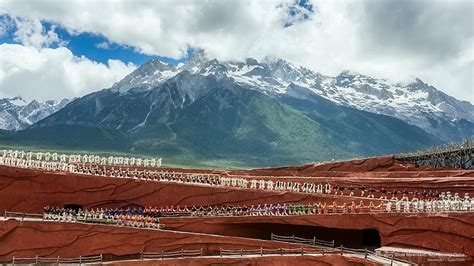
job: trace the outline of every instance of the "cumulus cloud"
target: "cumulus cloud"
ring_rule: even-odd
[[[105,49],[106,50],[110,48],[110,45],[106,42],[102,42],[97,44],[96,43],[96,47],[101,49]]]
[[[60,47],[55,49],[49,48],[44,48],[38,49],[34,47],[15,44],[1,44],[0,49],[0,97],[12,97],[20,95],[30,100],[33,99],[43,100],[69,98],[83,95],[98,90],[109,87],[135,69],[135,66],[131,64],[126,65],[122,61],[116,60],[108,60],[108,64],[104,64],[92,61],[84,57],[75,57],[70,50],[64,47]]]
[[[32,46],[36,48],[51,47],[49,46],[55,45],[62,46],[66,44],[66,42],[60,39],[56,32],[55,33],[56,28],[55,24],[48,30],[45,29],[42,24],[39,20],[33,20],[13,17],[13,21],[17,30],[14,33],[14,40],[28,46]]]
[[[182,58],[190,47],[205,49],[208,55],[222,59],[242,59],[246,57],[261,59],[268,56],[283,58],[326,74],[335,75],[346,69],[396,81],[404,81],[418,77],[454,96],[474,102],[473,59],[473,32],[474,2],[458,2],[418,0],[356,1],[314,1],[305,7],[297,6],[293,0],[259,1],[139,1],[20,1],[6,0],[0,3],[0,9],[11,15],[38,21],[43,20],[59,24],[72,32],[88,32],[105,36],[111,43],[130,46],[145,54]]]
[[[443,60],[453,56],[458,57],[460,52],[464,50],[467,41],[474,36],[473,17],[473,3],[468,1],[462,1],[452,4],[442,2],[423,0],[414,1],[404,0],[388,0],[365,3],[362,7],[365,18],[362,22],[362,27],[367,33],[367,45],[373,49],[397,55],[401,53],[409,53],[414,56],[421,56],[427,60]]]

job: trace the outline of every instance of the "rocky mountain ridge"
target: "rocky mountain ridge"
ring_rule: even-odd
[[[220,166],[225,165],[255,167],[296,164],[389,154],[415,150],[474,135],[474,125],[472,121],[472,104],[456,100],[419,80],[407,85],[394,84],[346,71],[335,77],[330,77],[279,59],[267,59],[262,62],[250,58],[242,62],[221,62],[215,59],[207,59],[203,53],[196,53],[187,63],[176,66],[152,59],[109,88],[88,94],[69,103],[64,108],[23,130],[0,136],[0,142],[8,143],[89,150],[112,151],[159,155],[171,161],[206,164],[212,162]]]
[[[282,59],[266,59],[263,63],[250,58],[242,62],[233,61],[221,62],[216,59],[208,59],[202,50],[190,58],[187,63],[180,66],[176,66],[162,62],[156,59],[147,62],[121,81],[115,84],[111,89],[125,93],[131,89],[150,89],[184,71],[205,76],[213,75],[216,79],[228,79],[249,88],[271,95],[277,95],[290,94],[288,88],[296,85],[337,104],[369,112],[391,116],[415,125],[432,134],[438,135],[445,141],[457,140],[472,136],[474,123],[474,107],[470,102],[458,100],[448,95],[419,79],[407,84],[394,83],[381,79],[377,79],[357,73],[345,71],[335,77],[327,76],[304,67],[295,65]],[[290,96],[299,98],[304,97],[293,92]]]
[[[6,98],[0,99],[0,129],[12,131],[22,130],[39,121],[47,117],[61,109],[68,104],[72,100],[66,99],[59,101],[51,100],[43,102],[33,100],[29,102],[20,97],[15,97],[13,98]]]

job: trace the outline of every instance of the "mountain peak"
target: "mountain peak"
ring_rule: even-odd
[[[138,68],[138,69],[143,68],[141,69],[150,68],[161,70],[174,69],[175,67],[174,65],[164,62],[157,58],[154,58],[148,61]]]
[[[191,55],[186,63],[186,65],[191,66],[196,66],[201,64],[209,60],[209,59],[207,55],[204,50],[198,50],[192,53],[194,54]]]
[[[263,62],[270,65],[287,66],[293,66],[293,64],[286,60],[281,58],[275,57],[265,57],[263,60]]]
[[[44,118],[54,113],[62,108],[70,102],[67,98],[60,101],[52,100],[42,102],[35,100],[33,100],[29,103],[21,97],[14,97],[12,98],[8,98],[0,99],[0,129],[10,130],[15,131],[23,129]]]
[[[21,97],[19,96],[18,96],[8,99],[9,102],[17,106],[23,106],[27,104],[28,104],[26,100],[25,100]]]
[[[248,65],[252,65],[250,66],[257,65],[259,64],[257,60],[253,58],[246,58],[245,63]]]
[[[366,77],[358,72],[351,70],[346,70],[348,69],[344,70],[337,76],[348,76],[353,77],[362,76]]]
[[[123,93],[127,92],[131,89],[144,87],[149,88],[164,81],[168,78],[174,76],[178,72],[177,68],[173,65],[168,63],[163,62],[156,58],[148,61],[139,67],[120,81],[114,84],[111,88],[112,91]]]
[[[350,70],[345,70],[335,77],[326,76],[283,59],[266,57],[260,62],[253,58],[248,58],[243,61],[220,61],[216,59],[210,59],[204,50],[196,50],[183,66],[177,67],[155,60],[149,61],[113,87],[122,93],[132,89],[149,90],[184,71],[188,71],[190,75],[211,76],[218,81],[228,79],[246,88],[273,95],[286,94],[295,86],[302,89],[295,90],[301,93],[312,93],[341,105],[378,114],[383,114],[401,119],[435,134],[439,131],[439,125],[445,121],[457,121],[463,118],[474,123],[474,107],[469,103],[465,103],[447,95],[419,79],[409,84],[395,84],[383,79],[378,79]],[[296,97],[293,90],[292,95]],[[304,92],[305,88],[309,92]]]

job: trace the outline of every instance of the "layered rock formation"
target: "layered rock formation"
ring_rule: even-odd
[[[413,213],[409,214],[381,213],[287,216],[189,218],[161,218],[165,229],[181,231],[181,233],[86,224],[24,221],[0,221],[0,259],[9,259],[13,256],[52,256],[75,257],[80,255],[105,254],[111,257],[135,258],[130,255],[148,251],[203,248],[210,254],[214,254],[221,247],[237,248],[278,247],[276,243],[257,239],[269,239],[272,232],[282,235],[296,235],[307,238],[315,237],[325,240],[335,240],[336,245],[368,247],[391,246],[467,254],[470,261],[474,255],[474,212]],[[184,205],[219,205],[224,204],[237,205],[322,202],[342,204],[354,200],[371,201],[367,199],[323,194],[313,194],[204,186],[196,185],[51,172],[0,166],[0,211],[12,211],[32,213],[41,213],[45,205],[64,207],[72,204],[84,208]],[[252,178],[321,183],[329,182],[334,185],[417,192],[426,190],[474,193],[474,171],[449,169],[437,170],[417,167],[398,162],[391,157],[332,163],[325,165],[314,165],[269,169],[224,171],[220,170],[164,169],[170,171],[225,174]],[[267,259],[258,263],[278,263]],[[336,258],[337,262],[344,263],[346,259]],[[376,204],[381,200],[372,199]]]
[[[310,164],[299,166],[294,166],[271,168],[267,168],[248,170],[241,170],[231,171],[232,174],[247,174],[263,176],[294,176],[335,177],[370,177],[377,178],[381,177],[406,178],[414,177],[418,178],[423,177],[442,177],[451,176],[456,177],[461,176],[470,177],[474,177],[474,171],[470,170],[450,169],[435,169],[428,167],[417,167],[410,163],[398,161],[392,156],[381,157],[335,162]]]
[[[96,208],[138,206],[160,206],[177,205],[181,206],[227,204],[244,205],[272,203],[313,202],[320,201],[330,203],[336,201],[340,204],[351,201],[349,198],[339,198],[333,195],[322,195],[286,192],[267,191],[231,188],[214,187],[161,182],[82,175],[73,175],[62,173],[48,173],[27,169],[12,168],[0,166],[0,212],[5,210],[19,212],[38,213],[42,212],[45,206],[55,206],[78,205],[84,208]]]
[[[113,263],[117,265],[162,265],[171,266],[186,265],[190,266],[199,265],[244,265],[248,266],[259,265],[266,265],[279,266],[294,265],[296,262],[300,265],[313,265],[317,266],[322,265],[359,266],[366,265],[379,265],[381,264],[354,257],[346,257],[338,255],[312,256],[281,256],[277,255],[275,256],[266,257],[226,258],[192,258],[169,260],[137,261],[126,261]]]
[[[0,221],[0,261],[10,261],[13,256],[21,258],[38,256],[52,258],[60,257],[69,258],[102,254],[105,260],[121,258],[140,258],[140,252],[150,252],[173,251],[182,249],[189,250],[197,250],[202,248],[205,255],[218,255],[220,248],[227,249],[256,249],[261,247],[269,249],[284,248],[298,248],[300,245],[259,240],[191,233],[156,230],[148,230],[125,227],[72,223],[25,221],[12,220]]]
[[[335,245],[355,246],[363,242],[365,237],[371,233],[360,231],[368,229],[376,229],[380,237],[382,246],[396,246],[456,253],[464,253],[470,256],[474,256],[474,213],[450,213],[430,214],[422,213],[403,215],[394,213],[362,214],[312,215],[281,217],[256,216],[248,217],[189,218],[163,218],[162,222],[167,229],[194,232],[247,237],[268,237],[272,233],[290,235],[294,234],[310,238],[314,236],[327,240],[335,240]]]

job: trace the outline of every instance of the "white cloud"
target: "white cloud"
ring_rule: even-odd
[[[12,19],[15,24],[16,30],[14,33],[14,40],[28,46],[32,46],[39,49],[45,47],[49,47],[54,44],[61,46],[65,45],[66,43],[60,39],[55,31],[56,27],[54,24],[49,30],[44,29],[42,23],[38,20],[33,20],[14,17]]]
[[[109,87],[135,69],[135,66],[131,64],[126,65],[121,60],[109,60],[107,64],[104,64],[92,61],[84,57],[77,57],[73,55],[71,51],[64,47],[60,47],[55,49],[47,48],[37,49],[31,46],[25,46],[17,44],[1,44],[0,49],[0,98],[18,96],[22,96],[29,100],[34,99],[43,100],[68,98],[80,96],[98,90]]]
[[[107,50],[111,47],[110,46],[107,42],[103,42],[96,44],[96,47],[102,49]]]
[[[288,9],[295,2],[291,0],[235,1],[112,1],[23,1],[5,0],[0,3],[0,8],[10,15],[57,23],[73,32],[89,32],[105,36],[110,43],[130,46],[145,54],[182,58],[189,47],[202,48],[210,55],[222,59],[242,59],[246,57],[261,59],[267,56],[280,57],[311,68],[322,73],[334,75],[346,69],[396,81],[419,77],[451,95],[474,102],[473,59],[474,47],[473,42],[474,32],[472,24],[474,2],[427,1],[423,0],[410,1],[400,0],[372,1],[314,1],[315,15],[300,9],[298,16],[288,17]],[[291,27],[281,27],[286,23],[293,23]],[[304,14],[312,19],[304,20]]]

